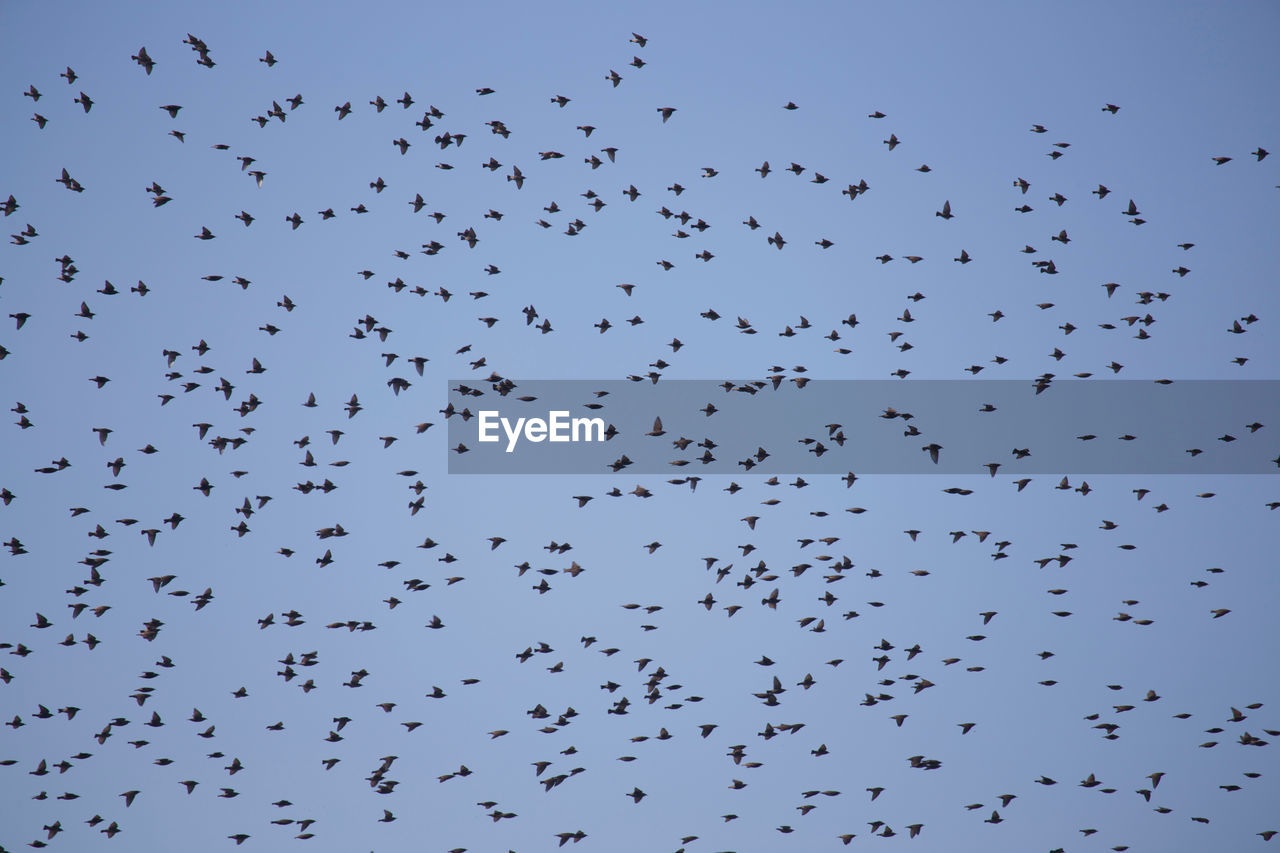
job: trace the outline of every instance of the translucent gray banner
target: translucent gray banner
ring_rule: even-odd
[[[718,474],[991,474],[1280,474],[1280,380],[807,380],[802,376],[775,376],[760,380],[732,381],[698,380],[604,380],[450,381],[447,409],[450,474],[663,474],[671,477]]]

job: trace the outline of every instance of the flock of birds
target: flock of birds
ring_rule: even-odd
[[[459,585],[489,584],[506,588],[509,577],[519,584],[510,591],[525,602],[528,629],[551,633],[553,626],[537,614],[552,592],[607,572],[607,562],[632,563],[630,530],[618,530],[616,546],[589,559],[567,541],[552,541],[539,549],[496,533],[477,537],[466,528],[423,538],[413,551],[376,563],[382,617],[352,616],[339,594],[327,601],[324,615],[314,610],[273,609],[234,626],[253,658],[246,665],[274,672],[276,683],[268,688],[300,693],[328,733],[298,747],[306,776],[322,777],[346,761],[367,772],[364,788],[377,796],[376,806],[359,806],[370,823],[423,820],[421,804],[396,791],[404,773],[434,775],[440,784],[466,784],[492,826],[520,825],[521,815],[541,808],[538,797],[560,797],[575,789],[584,797],[604,762],[645,765],[651,751],[672,740],[692,760],[705,743],[720,755],[724,791],[743,791],[769,772],[776,738],[805,761],[841,764],[848,787],[794,787],[785,811],[793,817],[774,822],[757,806],[744,806],[741,814],[704,812],[701,824],[687,831],[667,827],[662,802],[670,800],[649,783],[608,791],[606,795],[652,809],[647,817],[671,843],[671,850],[712,849],[718,826],[753,822],[759,835],[752,849],[783,849],[762,834],[802,839],[801,846],[786,849],[821,849],[891,838],[928,840],[936,811],[951,809],[972,813],[974,823],[994,826],[1018,820],[1018,804],[1034,797],[1036,789],[1075,786],[1197,824],[1210,824],[1213,812],[1171,808],[1164,798],[1170,773],[1157,767],[1134,768],[1125,778],[1053,778],[1048,775],[1007,780],[1008,788],[974,793],[970,803],[931,802],[888,784],[852,782],[866,777],[867,768],[858,767],[859,757],[812,737],[808,723],[774,710],[795,703],[797,693],[849,705],[846,716],[868,726],[884,724],[883,738],[907,737],[916,718],[940,714],[934,695],[960,689],[959,679],[986,669],[970,651],[999,642],[1002,614],[994,608],[972,613],[972,631],[949,649],[925,648],[917,641],[870,639],[858,630],[860,613],[848,603],[863,592],[843,592],[861,582],[854,571],[857,546],[846,512],[823,505],[797,526],[796,545],[780,547],[705,542],[716,553],[692,561],[709,590],[702,599],[659,597],[663,589],[654,587],[654,600],[607,603],[646,621],[636,626],[611,618],[573,639],[578,649],[540,639],[491,662],[495,675],[468,676],[456,687],[434,684],[414,704],[375,695],[354,703],[349,699],[370,679],[377,686],[386,668],[371,658],[345,674],[326,670],[322,664],[343,642],[382,628],[433,639],[466,630],[453,621],[449,604]],[[15,574],[47,573],[61,585],[70,567],[48,562],[50,531],[14,527],[4,512],[29,500],[41,502],[49,526],[69,531],[68,540],[87,534],[95,546],[80,561],[62,599],[16,600],[0,588],[0,605],[7,616],[0,628],[0,648],[7,661],[0,667],[0,707],[7,719],[0,733],[0,776],[12,818],[0,822],[0,851],[24,844],[33,848],[94,849],[93,836],[119,844],[165,817],[135,818],[160,788],[205,800],[215,816],[222,803],[236,799],[246,777],[263,772],[248,748],[225,745],[222,733],[231,726],[198,707],[212,701],[213,683],[170,687],[191,649],[165,643],[173,635],[223,606],[239,604],[240,612],[254,601],[229,602],[211,572],[189,572],[177,566],[200,556],[181,543],[197,520],[217,515],[221,537],[255,543],[266,535],[254,529],[284,503],[310,519],[320,498],[353,482],[341,456],[356,436],[383,448],[420,436],[419,453],[445,457],[444,443],[428,444],[444,431],[429,431],[443,420],[470,415],[431,394],[425,380],[441,363],[472,377],[467,382],[493,394],[519,393],[519,363],[498,374],[498,357],[485,350],[513,327],[526,336],[518,346],[536,347],[545,335],[574,335],[594,341],[620,326],[636,327],[647,321],[639,315],[580,326],[556,322],[541,313],[531,297],[519,313],[493,309],[450,322],[470,325],[478,343],[443,353],[429,344],[410,343],[410,308],[395,320],[369,312],[355,319],[347,336],[387,373],[335,401],[334,396],[308,391],[287,401],[266,393],[263,377],[276,365],[267,356],[253,356],[245,364],[210,366],[222,345],[215,335],[154,353],[155,363],[137,367],[142,375],[154,369],[163,375],[149,417],[168,423],[174,413],[196,415],[189,428],[193,445],[176,447],[141,435],[147,426],[115,423],[83,424],[95,444],[96,459],[63,454],[48,462],[30,460],[28,433],[46,427],[39,404],[13,400],[5,441],[0,532],[8,555],[0,566],[11,579]],[[533,193],[564,179],[552,172],[553,161],[581,156],[588,175],[624,165],[628,152],[590,122],[594,118],[573,113],[573,98],[555,94],[546,110],[564,110],[570,135],[562,147],[538,152],[513,150],[520,128],[501,119],[458,128],[433,103],[425,108],[408,91],[389,101],[382,96],[331,105],[335,123],[371,120],[389,110],[422,117],[390,142],[389,149],[407,157],[412,149],[434,147],[451,160],[434,164],[441,171],[476,167],[504,176],[512,193]],[[747,696],[698,696],[676,673],[694,670],[689,661],[644,652],[649,634],[677,621],[662,620],[680,610],[682,618],[733,618],[742,611],[800,614],[794,621],[805,634],[836,635],[805,647],[828,653],[799,664],[790,654],[786,669],[765,653],[751,662],[759,667],[757,686]],[[664,273],[690,261],[711,263],[717,254],[695,244],[710,229],[743,228],[771,252],[803,252],[807,243],[824,251],[839,245],[839,235],[799,235],[744,211],[741,223],[711,222],[680,207],[685,186],[639,187],[626,181],[616,192],[581,194],[586,206],[578,214],[550,200],[535,221],[520,224],[569,237],[589,236],[593,218],[612,205],[655,202],[663,223],[674,230],[671,253],[653,260]],[[141,504],[123,515],[104,514],[98,498],[58,489],[67,469],[96,468],[104,481],[110,507],[127,507],[127,471],[156,477],[154,457],[195,459],[200,466],[238,459],[237,452],[295,425],[291,410],[331,418],[331,425],[270,447],[270,458],[296,460],[306,471],[290,486],[274,471],[260,473],[256,467],[201,474],[185,495],[166,497],[176,507],[160,514]],[[1265,748],[1280,734],[1280,720],[1249,694],[1222,704],[1214,716],[1195,715],[1183,740],[1162,747],[1167,753],[1182,753],[1185,747],[1234,752],[1233,771],[1215,776],[1209,787],[1229,794],[1265,784],[1263,772],[1272,750]],[[690,475],[595,494],[564,494],[565,511],[589,516],[605,498],[646,500],[657,497],[667,484],[695,496],[708,514],[723,514],[720,504],[763,493],[767,498],[745,510],[740,522],[749,536],[775,527],[771,520],[784,500],[776,495],[794,488],[797,497],[807,485],[798,477],[792,483],[751,473],[766,451],[743,472],[747,485],[726,481],[721,498],[711,479]],[[244,229],[277,229],[282,235],[386,207],[383,199],[401,188],[379,178],[370,181],[368,199],[343,209],[295,210],[273,221],[247,209],[210,212],[191,238],[226,243]],[[501,767],[514,780],[512,800],[486,794],[477,761],[431,771],[434,748],[421,739],[467,744],[511,738],[547,737],[533,766]],[[327,814],[302,802],[304,794],[283,792],[267,801],[273,807],[272,819],[222,826],[216,837],[227,845],[275,849],[287,838],[325,843]],[[82,344],[95,339],[90,333],[115,316],[115,303],[162,298],[152,294],[170,285],[83,286],[79,267],[94,265],[58,247],[54,279],[75,295],[79,328],[70,336]],[[72,684],[47,695],[23,687],[72,669],[65,656],[83,651],[101,657],[140,647],[153,662],[127,683],[77,695]],[[64,115],[69,100],[89,121],[113,108],[105,94],[96,100],[93,79],[83,79],[71,66],[59,75],[66,83],[35,83],[22,93],[33,106],[36,132],[47,133]],[[274,543],[258,556],[320,573],[344,559],[369,561],[338,546],[356,530],[326,517],[314,531],[314,541]],[[501,242],[506,214],[490,207],[475,221],[441,233],[418,246],[393,249],[395,263]],[[1105,684],[1116,702],[1098,708],[1083,721],[1106,742],[1119,740],[1130,718],[1149,718],[1163,696],[1147,686]],[[1192,271],[1181,263],[1171,268],[1168,282],[1137,291],[1132,313],[1097,324],[1107,332],[1126,332],[1146,341],[1154,336],[1162,306],[1178,295],[1179,283]],[[855,314],[783,320],[783,307],[775,315],[776,337],[786,339],[829,329],[825,336],[841,359],[854,355],[854,340],[862,340],[868,320]],[[608,673],[590,707],[561,706],[529,696],[552,694],[539,685],[555,678],[570,679],[589,654],[602,652]],[[501,705],[489,713],[506,721],[487,731],[470,713],[439,723],[448,698],[511,677],[513,684],[523,684],[531,661],[547,674],[497,695]],[[602,849],[635,850],[608,825],[583,814],[581,821],[544,836],[520,835],[520,850],[564,847],[584,842]],[[286,172],[290,164],[263,162],[227,143],[201,139],[176,127],[167,132],[181,145],[207,144],[227,159],[218,166],[269,191],[276,171]],[[989,529],[908,529],[896,535],[902,548],[931,537],[990,549],[994,561],[1011,558],[1015,535],[992,522]],[[449,484],[409,468],[387,474],[399,489],[408,488],[404,513],[412,536],[435,511],[430,495],[448,500]],[[155,769],[110,800],[81,796],[74,781],[96,772],[108,785],[125,749],[150,758]],[[876,176],[837,181],[806,165],[762,160],[750,181],[788,172],[817,186],[829,183],[851,204],[874,192]],[[241,685],[216,690],[235,699],[234,712],[266,732],[286,732],[294,720],[275,718],[286,705]],[[4,371],[22,360],[28,339],[51,328],[38,309],[5,311],[13,325],[0,337],[0,386]],[[463,295],[442,285],[413,284],[417,273],[394,274],[385,284],[394,297],[433,297],[455,311],[459,304],[482,306],[490,294],[479,285]],[[294,336],[298,347],[306,347],[306,332],[289,321],[311,298],[281,293],[275,304],[278,315],[256,327],[269,338]],[[602,75],[597,85],[614,89],[645,73],[647,38],[632,33],[629,58]],[[1034,204],[1067,205],[1069,198],[1016,176],[1010,195],[1019,214],[1031,214]],[[1105,203],[1112,190],[1100,184],[1092,193],[1107,215],[1140,227],[1146,224],[1147,210],[1124,193]],[[260,129],[284,124],[298,111],[314,106],[299,92],[245,117]],[[641,301],[657,310],[663,299],[645,282],[654,269],[622,272],[617,299]],[[626,378],[657,384],[690,343],[674,336],[661,354]],[[399,430],[382,420],[368,425],[404,394],[440,416],[431,415]],[[1063,542],[1055,553],[1035,557],[1040,570],[1099,559],[1092,543]],[[1232,827],[1224,843],[1242,850],[1247,835],[1270,841],[1280,827],[1275,814],[1258,814],[1250,827]],[[887,333],[890,342],[903,355],[912,349],[913,309],[928,297],[917,291]],[[434,220],[434,227],[469,214],[434,210],[423,191],[401,197],[394,204],[412,215]],[[6,262],[17,253],[48,251],[39,221],[13,228]],[[711,325],[709,335],[732,325],[733,333],[753,335],[766,331],[726,307],[724,315],[708,307],[698,319]],[[1104,837],[1112,851],[1147,849],[1121,827],[1079,828],[1088,845]],[[785,381],[802,385],[808,380],[808,368],[772,366],[764,379],[736,386],[751,393]],[[181,195],[180,175],[145,187],[158,218],[181,206],[163,209]],[[374,753],[344,749],[343,740],[391,719],[399,732],[376,741]],[[752,710],[721,724],[698,717],[701,702],[753,703]],[[172,50],[157,51],[158,61],[142,46],[131,60],[146,77],[164,74],[178,56]],[[52,177],[66,192],[91,195],[96,189],[72,162]],[[13,303],[38,301],[31,294],[50,285],[0,279],[0,296]],[[1000,727],[997,697],[991,721],[959,718],[948,724],[956,738],[980,736],[984,727]],[[1139,600],[1126,599],[1113,620],[1146,629],[1159,621],[1141,608]],[[838,812],[848,828],[817,838],[808,828],[811,812]],[[912,771],[950,770],[949,761],[910,748],[901,758]],[[206,759],[175,759],[164,754],[169,746],[201,737],[208,747]],[[427,818],[421,836],[430,850],[499,849],[485,837],[451,848],[435,838]],[[1234,318],[1223,331],[1257,338],[1266,319],[1253,312]],[[1132,489],[1141,508],[1165,512],[1176,499],[1161,496],[1156,486]],[[1021,249],[1039,274],[1061,274],[1060,262],[1028,244]],[[198,64],[213,71],[216,51],[194,34],[184,39]],[[1242,605],[1217,601],[1200,608],[1207,631]],[[27,210],[38,206],[10,193],[0,207],[7,221],[21,222]],[[265,286],[242,275],[208,274],[205,281],[234,285],[239,295]],[[85,376],[79,393],[111,395],[115,376]],[[164,548],[171,567],[145,577],[134,566],[147,565],[145,553]],[[681,108],[660,104],[651,107],[652,122],[677,125],[683,116]],[[666,435],[659,419],[649,436],[665,436],[678,448],[713,449],[693,437]],[[932,216],[945,222],[965,215],[964,204],[941,199]],[[916,815],[901,821],[880,808],[900,795]],[[1119,375],[1125,365],[1113,360],[1073,375],[1086,380],[1095,374]],[[925,257],[883,253],[873,259],[880,265],[921,263]],[[1205,590],[1225,570],[1213,567],[1189,582],[1197,590]],[[154,105],[175,123],[190,113],[177,102]],[[971,377],[1010,361],[997,353],[988,363],[964,367]],[[112,617],[141,610],[159,612],[132,626]],[[386,276],[371,268],[341,272],[364,283]],[[699,182],[731,178],[717,167],[698,167]],[[980,262],[979,253],[961,247],[951,259],[956,265]],[[1085,604],[1060,604],[1052,611],[1054,621],[1069,618]],[[1069,155],[1070,142],[1046,145],[1050,161]],[[1074,239],[1065,228],[1049,235],[1050,244],[1066,248]],[[39,816],[40,832],[29,838],[19,816]],[[1073,486],[1065,477],[1055,488],[1088,497],[1089,485]],[[260,59],[265,75],[283,60],[267,50]],[[885,150],[894,151],[904,142],[893,132],[883,133]],[[1055,602],[1070,600],[1070,589],[1056,586],[1047,592]],[[584,727],[599,739],[590,743],[567,742]],[[1105,305],[1122,287],[1114,282],[1101,283]],[[483,281],[504,272],[493,262],[479,268]],[[813,610],[797,611],[796,598],[814,593]],[[1276,425],[1240,424],[1240,430],[1264,434]],[[664,546],[658,539],[640,546],[649,558]],[[1254,167],[1268,159],[1263,146],[1249,153]],[[1205,156],[1219,167],[1245,156]],[[900,418],[911,434],[910,413],[885,412],[885,418]],[[5,752],[42,753],[34,760],[9,759]],[[851,490],[859,479],[852,471],[837,486]],[[1118,121],[1123,108],[1109,103],[1100,107]],[[867,117],[878,128],[889,117],[876,110]],[[745,619],[702,630],[730,632]],[[1077,327],[1064,320],[1062,347]],[[194,706],[185,719],[172,715],[177,706]],[[485,98],[496,92],[488,87],[474,88],[474,97]],[[1048,690],[1059,683],[1050,674],[1037,683]],[[92,717],[92,732],[84,736],[76,726]],[[1055,345],[1049,356],[1059,363],[1068,354]],[[999,324],[1006,312],[996,308],[985,316]],[[864,618],[887,604],[869,600]],[[801,108],[793,100],[775,108],[792,113]],[[922,567],[908,573],[917,580],[932,574]],[[1036,652],[1043,662],[1056,656],[1051,648]],[[1176,708],[1168,712],[1181,721],[1193,715]],[[1120,525],[1105,519],[1098,527],[1109,532]],[[1044,372],[1035,382],[1046,386],[1055,376]],[[940,447],[924,443],[923,450],[936,458]],[[905,379],[912,372],[904,366],[890,374]],[[863,572],[872,581],[883,576],[879,568]],[[606,757],[622,743],[630,754]],[[1179,255],[1193,251],[1194,242],[1180,244]],[[861,507],[847,509],[854,519],[869,510]],[[1012,481],[1018,493],[1033,479]],[[924,175],[934,170],[926,163],[913,168]],[[741,504],[726,504],[736,521]],[[949,494],[972,494],[972,489],[946,489]],[[525,667],[517,678],[503,667]],[[1055,306],[1045,301],[1034,305],[1040,312]],[[1068,849],[1063,840],[1050,841],[1056,850]],[[1029,128],[1036,135],[1048,130],[1037,123]],[[184,611],[163,599],[187,603]],[[70,512],[69,524],[53,514]],[[27,805],[19,792],[39,802]],[[465,576],[455,564],[472,568]]]

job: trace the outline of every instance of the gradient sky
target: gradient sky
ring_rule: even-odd
[[[1,538],[0,622],[0,848],[158,850],[242,850],[547,851],[578,830],[583,851],[804,851],[899,845],[922,851],[1267,849],[1258,834],[1280,829],[1275,748],[1276,715],[1276,475],[1130,474],[1074,470],[1017,474],[840,475],[651,473],[452,475],[445,408],[457,383],[570,379],[874,379],[1114,381],[1276,379],[1277,160],[1250,153],[1280,147],[1274,3],[986,4],[412,4],[370,3],[5,5],[0,11],[0,130],[8,158],[0,198],[15,197],[0,258],[0,390],[12,417],[0,428]],[[1276,458],[1278,422],[1229,424],[1237,449]],[[1222,447],[1216,413],[1188,407],[1177,423],[1210,455]],[[205,42],[214,67],[198,66],[187,35]],[[83,193],[54,183],[65,168]],[[153,72],[129,59],[145,46]]]

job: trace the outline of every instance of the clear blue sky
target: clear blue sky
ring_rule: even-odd
[[[0,255],[1,496],[0,589],[0,812],[0,847],[14,851],[49,835],[49,849],[214,850],[242,849],[548,851],[579,830],[583,851],[805,851],[902,844],[921,850],[1267,850],[1258,834],[1279,829],[1276,748],[1276,716],[1277,477],[1053,471],[1019,487],[1005,474],[840,477],[742,474],[671,484],[692,474],[449,475],[448,387],[489,378],[614,380],[655,371],[664,379],[933,379],[1081,377],[1087,380],[1277,379],[1276,215],[1279,153],[1275,4],[686,4],[373,4],[7,5],[0,12],[0,128],[7,160],[0,198],[15,197]],[[1277,457],[1279,423],[1230,427],[1241,448]],[[1211,412],[1186,411],[1183,425],[1216,452],[1221,434]]]

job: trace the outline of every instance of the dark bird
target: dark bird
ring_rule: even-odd
[[[144,45],[139,49],[137,54],[131,56],[131,59],[144,69],[149,76],[157,63],[149,56]]]

